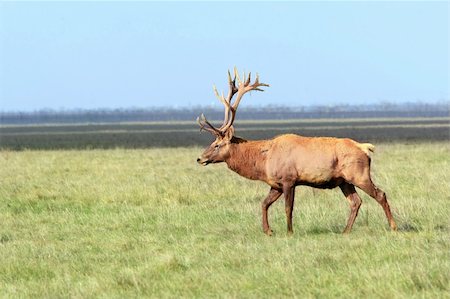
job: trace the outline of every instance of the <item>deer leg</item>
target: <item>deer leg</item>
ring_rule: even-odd
[[[358,185],[355,185],[365,192],[370,196],[376,200],[382,207],[384,211],[387,218],[389,224],[392,230],[397,230],[397,226],[393,218],[386,196],[385,192],[380,189],[376,187],[370,179],[369,179]]]
[[[271,234],[272,236],[272,231],[270,228],[268,221],[268,209],[271,205],[274,202],[281,196],[282,192],[279,190],[272,188],[271,189],[269,193],[262,203],[262,225],[264,233],[265,233],[270,236]]]
[[[343,233],[350,233],[351,230],[355,220],[358,214],[359,209],[361,205],[361,200],[355,189],[354,185],[348,183],[344,183],[339,186],[346,197],[350,204],[351,211],[348,219],[346,227]]]
[[[295,193],[295,186],[286,186],[288,187],[283,187],[283,191],[285,198],[285,209],[287,221],[287,230],[288,234],[292,234],[293,233],[292,222],[292,217],[294,201]]]

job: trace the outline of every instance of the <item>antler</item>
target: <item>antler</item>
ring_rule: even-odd
[[[254,83],[250,85],[251,79],[251,73],[249,73],[247,78],[245,81],[241,81],[236,66],[234,69],[235,80],[237,78],[239,85],[237,88],[237,95],[233,105],[229,100],[228,104],[232,106],[229,107],[231,114],[231,118],[226,124],[219,129],[224,132],[233,124],[238,106],[244,94],[248,92],[253,90],[260,91],[265,91],[259,87],[263,86],[268,87],[270,85],[263,83],[259,83],[259,76],[260,75],[256,74],[256,78]],[[245,72],[243,78],[246,79]]]
[[[213,134],[217,135],[221,135],[221,132],[210,123],[206,118],[203,113],[202,113],[200,117],[197,117],[197,123],[198,123],[200,127],[200,131],[205,130]]]
[[[238,92],[238,88],[236,86],[236,75],[235,75],[233,80],[231,79],[231,75],[229,69],[228,71],[228,75],[229,91],[226,99],[223,94],[223,92],[220,96],[215,85],[213,86],[214,92],[216,96],[223,104],[225,108],[224,113],[224,121],[222,125],[219,129],[221,131],[223,127],[227,124],[229,120],[230,108],[230,102],[233,96]]]
[[[225,108],[224,115],[224,121],[221,127],[217,129],[210,123],[207,120],[203,114],[197,120],[201,128],[201,130],[204,129],[216,135],[220,136],[224,136],[226,131],[231,127],[234,121],[237,109],[242,98],[244,94],[252,90],[265,91],[259,87],[270,85],[264,83],[260,83],[258,73],[256,77],[254,84],[250,84],[251,80],[251,73],[249,73],[247,78],[244,82],[240,79],[236,66],[234,69],[234,77],[235,78],[231,79],[230,71],[228,71],[228,75],[229,91],[227,97],[225,98],[223,92],[221,96],[214,85],[213,88],[216,96],[223,104]],[[237,92],[237,96],[233,104],[231,104],[231,100]],[[236,86],[236,79],[238,82],[238,86]],[[246,78],[245,72],[243,78]]]

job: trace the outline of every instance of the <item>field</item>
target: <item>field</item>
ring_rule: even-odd
[[[0,297],[90,298],[95,297],[119,298],[140,297],[169,298],[186,297],[265,298],[269,297],[414,298],[449,298],[450,286],[450,183],[450,145],[445,137],[430,139],[417,133],[431,126],[448,129],[448,119],[442,124],[399,124],[406,128],[415,128],[416,138],[380,139],[373,157],[373,179],[387,194],[400,231],[391,233],[381,207],[375,201],[361,192],[363,204],[351,234],[342,236],[349,210],[348,203],[339,190],[316,190],[306,187],[297,187],[294,215],[294,236],[287,236],[283,199],[279,199],[268,212],[275,235],[270,238],[262,233],[260,204],[269,189],[263,183],[246,180],[228,170],[225,165],[198,166],[195,161],[202,149],[198,145],[162,147],[128,148],[133,146],[87,146],[90,150],[79,150],[75,145],[58,150],[22,150],[35,147],[22,143],[3,143],[11,136],[33,136],[29,129],[2,127],[0,162]],[[259,138],[261,123],[250,122],[241,135]],[[380,125],[364,123],[368,132]],[[427,133],[434,136],[446,134],[437,129]],[[47,126],[66,136],[58,127]],[[326,128],[310,125],[320,132]],[[346,130],[363,131],[342,125]]]

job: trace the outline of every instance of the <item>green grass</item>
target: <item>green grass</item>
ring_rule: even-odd
[[[450,222],[450,148],[448,143],[379,144],[373,159],[373,177],[378,186],[386,192],[399,228],[398,232],[390,232],[383,211],[375,201],[362,194],[363,204],[351,235],[341,235],[349,210],[348,203],[338,189],[325,191],[297,187],[294,215],[294,236],[287,237],[283,198],[269,209],[270,224],[276,233],[272,238],[262,234],[260,203],[270,188],[262,183],[246,180],[228,170],[225,165],[198,166],[195,162],[201,148],[182,148],[137,150],[37,151],[0,151],[0,297],[105,297],[239,297],[243,298],[300,297],[448,298],[450,289]]]

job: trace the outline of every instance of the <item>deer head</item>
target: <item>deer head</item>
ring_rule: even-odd
[[[251,73],[249,73],[247,78],[244,72],[244,81],[241,81],[237,69],[234,67],[234,76],[233,80],[229,70],[228,74],[229,91],[226,99],[224,94],[220,95],[215,86],[213,87],[215,95],[224,106],[224,120],[222,125],[218,128],[214,127],[206,118],[202,113],[197,119],[197,121],[200,126],[200,130],[208,131],[216,137],[214,141],[203,153],[197,160],[198,163],[205,166],[210,163],[217,163],[225,161],[228,158],[230,146],[233,140],[234,132],[233,124],[238,106],[244,94],[252,90],[265,91],[259,87],[265,86],[269,86],[268,84],[260,83],[258,75],[257,75],[254,83],[250,85],[251,79]],[[236,98],[232,104],[231,101],[236,94]],[[238,84],[236,87],[236,81],[237,80]]]

